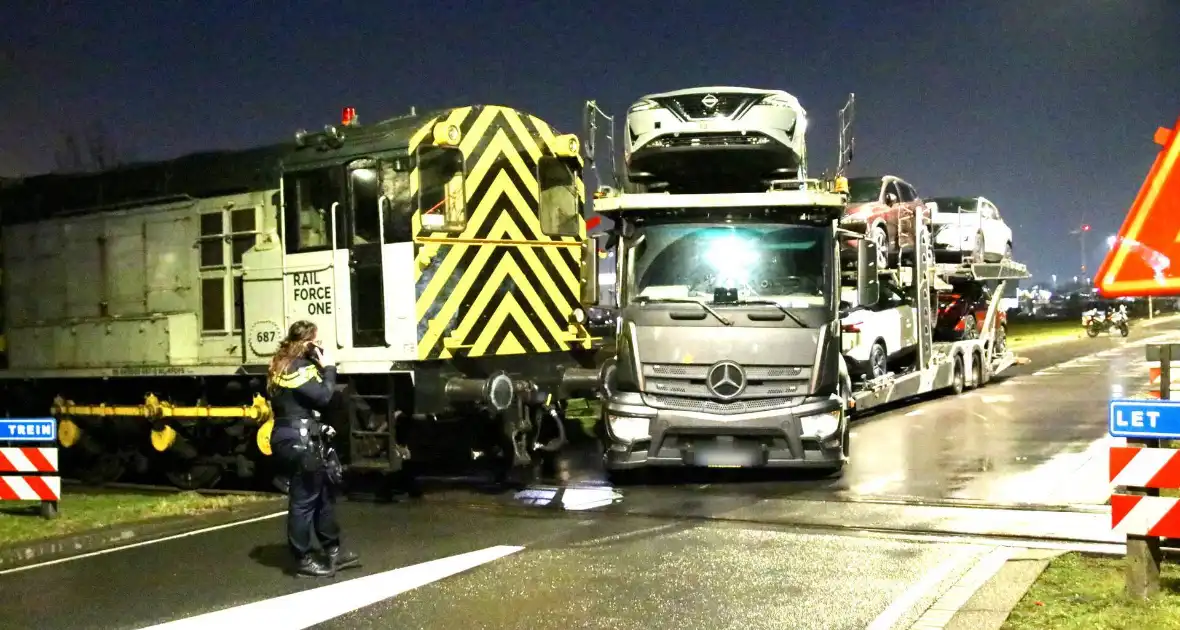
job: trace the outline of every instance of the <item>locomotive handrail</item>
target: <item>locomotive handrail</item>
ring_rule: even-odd
[[[339,201],[333,203],[330,209],[331,221],[331,240],[332,244],[331,267],[332,271],[330,283],[334,300],[338,294],[336,284],[337,260],[337,250],[338,246],[337,239],[337,209],[340,205]],[[333,316],[335,331],[336,345],[339,350],[344,347],[340,341],[340,313],[341,309],[333,307]]]

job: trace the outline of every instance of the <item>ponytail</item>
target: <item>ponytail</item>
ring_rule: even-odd
[[[278,392],[279,388],[277,381],[284,374],[295,359],[303,355],[307,348],[309,343],[315,339],[317,328],[314,323],[307,321],[298,321],[291,325],[287,336],[281,343],[272,357],[268,369],[267,392],[272,396]]]

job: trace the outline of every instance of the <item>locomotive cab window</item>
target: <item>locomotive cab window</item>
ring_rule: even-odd
[[[538,162],[537,168],[538,174],[537,178],[540,190],[539,209],[541,228],[546,235],[555,236],[577,236],[579,232],[579,219],[581,212],[579,205],[574,170],[564,161],[554,157],[542,157]]]
[[[363,160],[352,163],[349,172],[350,199],[352,223],[352,244],[375,244],[381,242],[381,229],[379,213],[380,182],[375,160]]]
[[[313,171],[286,174],[283,179],[283,200],[285,205],[284,236],[287,254],[327,250],[332,248],[332,229],[338,230],[336,247],[344,247],[342,230],[332,222],[332,205],[344,200],[343,187],[337,177],[336,169],[326,168]],[[344,205],[336,209],[337,223],[343,226]]]
[[[384,224],[384,243],[408,242],[412,240],[412,216],[415,208],[411,198],[410,160],[406,157],[381,161],[381,183],[384,207],[382,213]]]
[[[466,197],[464,183],[464,156],[458,148],[426,146],[418,149],[416,156],[418,171],[418,188],[416,212],[420,214],[422,227],[427,230],[456,232],[465,229],[467,224]]]

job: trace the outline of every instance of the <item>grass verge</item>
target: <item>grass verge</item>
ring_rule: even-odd
[[[1072,320],[1046,321],[1013,321],[1008,324],[1007,335],[1007,341],[1008,347],[1015,350],[1035,344],[1051,341],[1062,341],[1082,338],[1086,336],[1085,330],[1081,327],[1080,320]]]
[[[1124,559],[1120,558],[1097,558],[1071,553],[1060,556],[1051,563],[1011,613],[1001,630],[1136,630],[1180,628],[1180,567],[1165,563],[1162,568],[1160,593],[1143,603],[1125,597]]]
[[[274,498],[260,495],[227,495],[207,496],[192,492],[173,494],[143,494],[98,491],[82,493],[66,493],[59,505],[59,517],[50,521],[38,517],[38,503],[17,501],[0,503],[0,545],[36,540],[118,524],[126,524],[161,517],[198,515],[250,504]]]

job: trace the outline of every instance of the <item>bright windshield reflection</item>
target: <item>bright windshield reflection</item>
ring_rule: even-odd
[[[801,225],[749,224],[727,226],[691,224],[668,224],[645,227],[638,232],[630,294],[656,299],[692,299],[712,304],[716,288],[738,289],[739,300],[772,300],[788,308],[826,307],[829,303],[824,289],[831,265],[829,234],[825,229]]]

